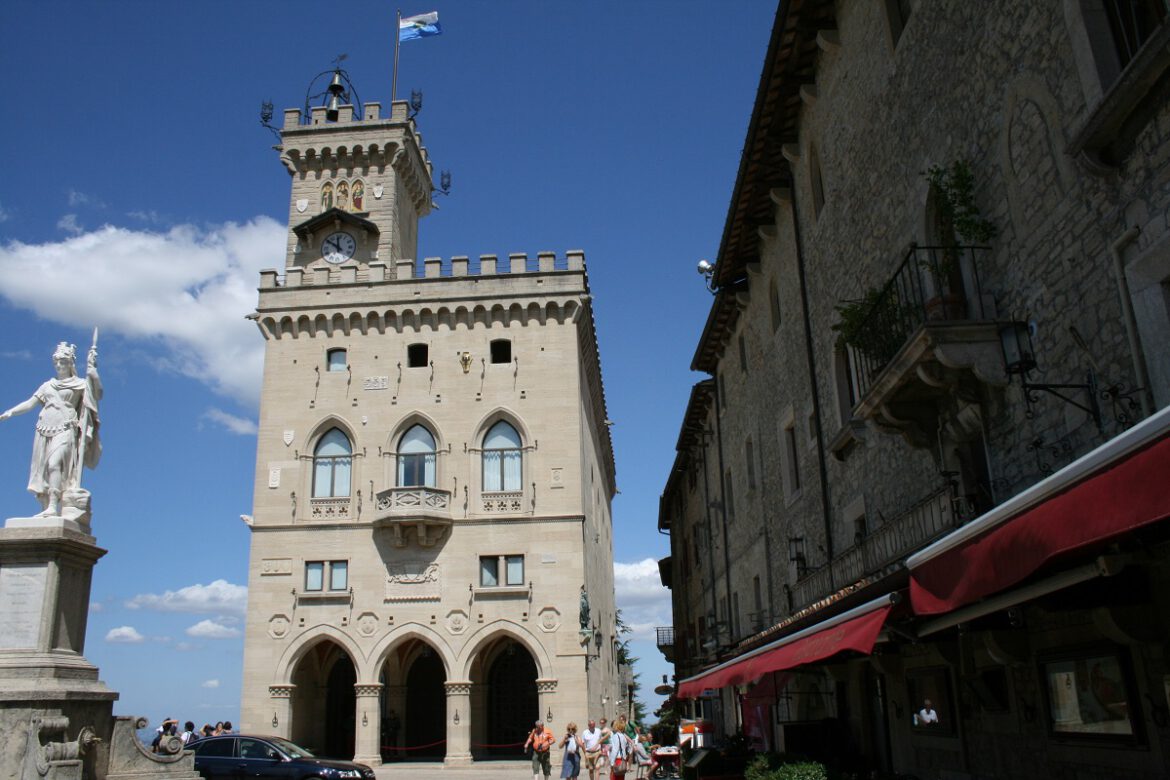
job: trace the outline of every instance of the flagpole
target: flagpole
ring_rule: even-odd
[[[401,23],[401,11],[397,8],[396,15],[396,23],[394,31],[394,59],[392,75],[392,86],[390,110],[390,116],[393,117],[393,105],[396,95],[397,70],[398,70]]]

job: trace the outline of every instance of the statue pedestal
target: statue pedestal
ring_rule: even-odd
[[[61,727],[54,731],[68,742],[76,741],[87,726],[104,741],[88,752],[83,763],[101,767],[113,726],[112,706],[119,694],[107,688],[98,676],[98,669],[83,656],[93,566],[106,552],[74,521],[44,517],[11,519],[0,532],[0,767],[20,767],[30,746],[47,718]]]

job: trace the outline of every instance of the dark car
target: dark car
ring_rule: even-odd
[[[281,737],[240,735],[233,734],[203,738],[188,746],[195,752],[195,769],[207,780],[243,780],[247,778],[279,778],[283,780],[306,780],[311,777],[326,780],[374,780],[376,774],[370,767],[349,761],[317,758],[308,751]]]

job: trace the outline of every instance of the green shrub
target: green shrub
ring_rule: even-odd
[[[802,762],[785,764],[772,772],[768,780],[828,780],[828,775],[824,765],[816,762]]]

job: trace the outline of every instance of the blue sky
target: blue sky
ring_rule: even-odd
[[[254,308],[257,270],[282,264],[289,180],[257,118],[261,100],[272,100],[277,110],[302,106],[309,81],[341,54],[363,100],[389,102],[395,5],[378,2],[43,2],[0,4],[0,63],[9,83],[0,137],[7,152],[0,201],[0,409],[24,400],[51,374],[50,353],[60,339],[86,346],[92,326],[100,326],[104,457],[84,481],[95,497],[94,533],[108,553],[95,570],[86,654],[121,697],[116,712],[206,721],[237,719],[249,533],[238,517],[250,511],[262,340],[243,316]],[[774,13],[769,0],[600,2],[465,2],[402,7],[404,15],[438,9],[444,35],[403,44],[398,97],[424,90],[420,127],[435,166],[452,171],[453,191],[420,226],[420,256],[583,250],[589,267],[621,493],[614,501],[616,579],[620,606],[636,632],[633,648],[652,708],[661,701],[648,691],[669,670],[653,643],[652,627],[671,624],[668,593],[658,585],[654,561],[670,548],[656,529],[657,507],[689,387],[700,377],[687,370],[710,300],[694,267],[717,250]],[[34,417],[0,422],[0,517],[31,515],[39,508],[24,490]]]

